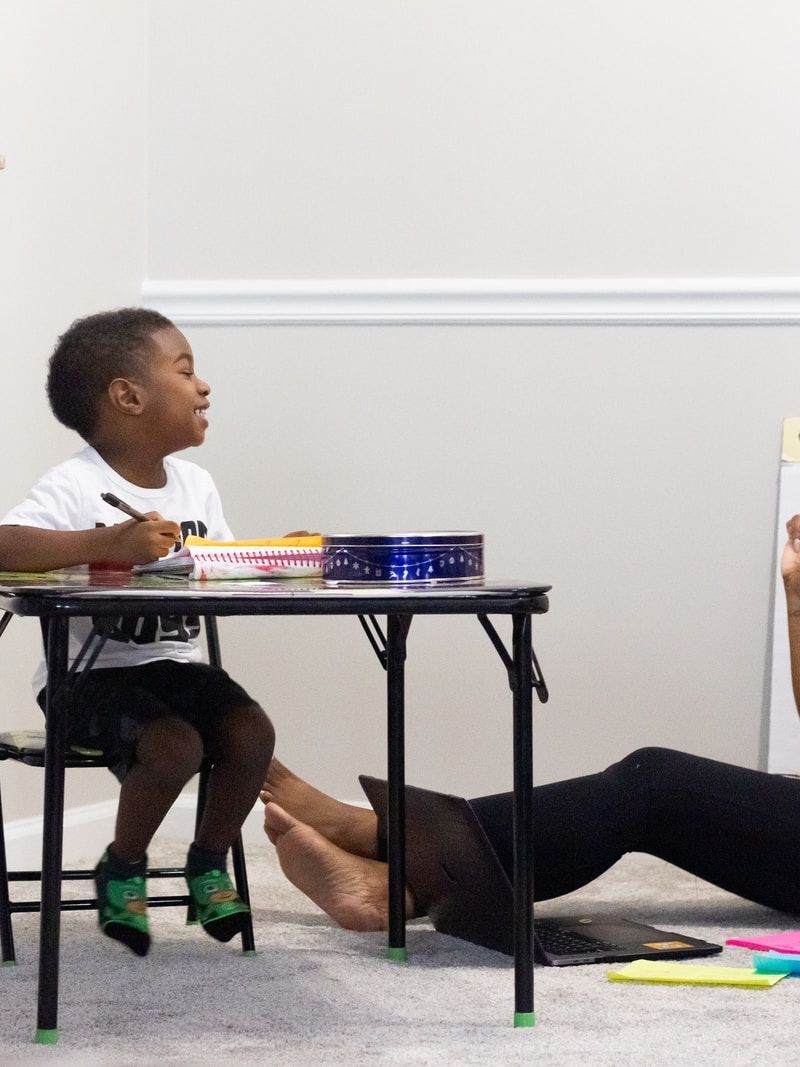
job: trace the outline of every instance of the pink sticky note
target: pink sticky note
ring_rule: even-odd
[[[760,950],[773,950],[781,952],[800,954],[800,930],[749,938],[731,938],[726,940],[726,944]]]

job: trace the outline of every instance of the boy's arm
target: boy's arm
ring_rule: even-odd
[[[27,526],[0,525],[0,571],[39,572],[98,562],[147,563],[164,556],[180,538],[180,531],[175,523],[163,519],[156,513],[148,513],[148,521],[143,522],[133,519],[112,526],[76,531],[53,530]]]

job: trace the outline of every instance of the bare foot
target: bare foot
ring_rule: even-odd
[[[273,757],[260,796],[265,804],[274,803],[345,851],[358,856],[374,859],[378,858],[377,829],[377,818],[372,810],[343,803],[318,790],[294,774]],[[265,816],[265,833],[275,842]]]
[[[272,801],[265,806],[265,822],[270,838],[275,843],[281,868],[288,879],[338,924],[346,929],[365,932],[386,930],[388,926],[388,868],[385,863],[353,855],[338,847],[312,827],[300,822]],[[406,890],[406,910],[409,917],[414,915],[413,896]]]

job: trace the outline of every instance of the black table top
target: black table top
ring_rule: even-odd
[[[171,614],[248,615],[477,614],[487,613],[540,614],[547,612],[550,585],[525,580],[417,586],[383,585],[345,586],[328,584],[322,579],[261,579],[197,581],[183,578],[113,572],[94,574],[70,572],[54,572],[38,575],[0,573],[0,609],[27,616],[138,615],[163,612],[167,606]]]

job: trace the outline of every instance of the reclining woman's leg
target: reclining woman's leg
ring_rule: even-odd
[[[742,897],[788,912],[800,911],[800,810],[800,782],[667,749],[639,749],[602,772],[534,788],[534,888],[537,901],[578,890],[602,874],[627,852],[647,852]],[[374,813],[337,802],[281,768],[292,787],[275,780],[272,769],[261,798],[267,802],[265,828],[276,846],[286,876],[339,923],[355,929],[384,929],[388,910],[385,834]],[[470,801],[510,879],[513,868],[512,794],[506,793]]]
[[[536,899],[548,899],[577,889],[602,873],[628,851],[652,854],[739,896],[789,913],[800,909],[800,781],[661,748],[645,748],[636,751],[600,773],[534,788],[534,863]],[[506,871],[514,869],[510,793],[471,801]]]

